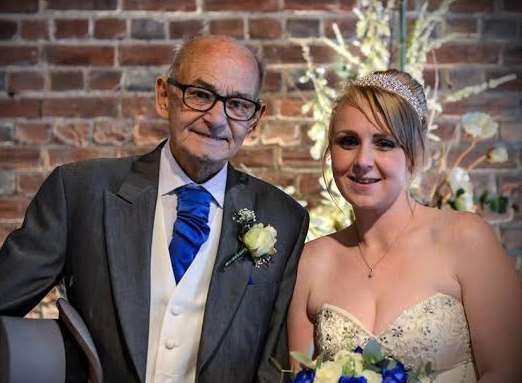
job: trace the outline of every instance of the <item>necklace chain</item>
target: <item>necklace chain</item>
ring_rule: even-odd
[[[361,258],[368,270],[368,277],[370,280],[373,276],[374,271],[376,267],[386,256],[395,245],[401,235],[405,232],[413,218],[415,211],[415,205],[412,212],[410,217],[402,229],[398,233],[394,240],[386,250],[382,256],[372,265],[369,264],[364,255],[364,253],[361,247],[361,242],[358,230],[356,230],[358,240],[357,245],[359,252]]]

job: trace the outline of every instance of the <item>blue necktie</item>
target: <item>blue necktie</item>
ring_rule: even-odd
[[[202,244],[207,240],[210,230],[208,223],[208,217],[212,195],[203,188],[197,185],[189,184],[176,189],[177,199],[177,217],[173,227],[173,235],[169,247],[170,256],[176,283],[179,283],[186,271],[189,267],[199,250]]]

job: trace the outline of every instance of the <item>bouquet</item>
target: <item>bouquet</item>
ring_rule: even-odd
[[[431,368],[429,364],[415,371],[407,370],[401,362],[389,357],[385,357],[378,342],[372,337],[363,349],[358,347],[353,351],[342,350],[336,353],[332,361],[322,361],[320,356],[314,361],[304,354],[297,352],[291,352],[292,357],[301,363],[305,367],[293,378],[292,383],[390,383],[431,383],[429,376]]]

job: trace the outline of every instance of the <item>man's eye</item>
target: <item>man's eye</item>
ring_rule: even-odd
[[[187,94],[190,98],[204,101],[211,100],[212,100],[212,93],[209,92],[201,89],[191,89]]]
[[[240,99],[236,99],[232,98],[234,99],[229,99],[227,102],[227,107],[237,110],[246,111],[250,110],[254,105],[254,104],[245,100]]]

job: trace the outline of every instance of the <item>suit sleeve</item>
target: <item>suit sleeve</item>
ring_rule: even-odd
[[[268,383],[279,382],[281,377],[281,373],[276,367],[270,359],[273,358],[281,365],[283,369],[289,369],[287,331],[287,326],[286,322],[288,307],[292,296],[295,283],[298,263],[304,244],[308,229],[309,221],[308,213],[305,211],[300,229],[287,263],[280,284],[279,291],[274,306],[271,321],[271,327],[262,355],[260,364],[257,373],[257,382],[262,383]]]
[[[67,213],[62,170],[58,167],[49,175],[28,207],[22,226],[9,235],[0,250],[0,315],[22,316],[29,312],[47,293],[60,280],[65,261],[67,237]]]

